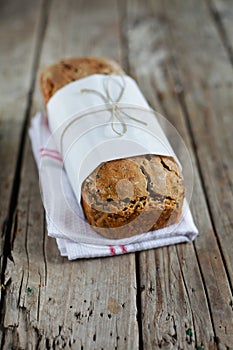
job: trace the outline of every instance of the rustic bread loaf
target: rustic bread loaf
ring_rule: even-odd
[[[82,185],[82,204],[84,212],[88,221],[92,226],[94,230],[109,238],[122,238],[129,237],[144,232],[161,228],[178,222],[181,214],[184,196],[184,187],[183,178],[178,166],[173,158],[165,156],[147,154],[147,155],[133,157],[109,161],[99,165],[88,177]],[[96,73],[103,74],[124,74],[119,65],[115,62],[108,59],[91,57],[67,59],[46,68],[42,71],[40,80],[42,93],[46,104],[56,91],[67,84],[71,82]]]

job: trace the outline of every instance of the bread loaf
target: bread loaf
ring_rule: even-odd
[[[82,185],[82,204],[85,215],[88,221],[95,231],[109,238],[123,238],[132,236],[140,233],[158,229],[178,222],[181,214],[184,196],[184,184],[182,175],[178,166],[172,157],[148,154],[144,155],[109,161],[101,164],[86,178]],[[56,91],[70,82],[80,79],[93,74],[124,74],[120,66],[115,62],[108,59],[92,57],[66,59],[50,66],[44,69],[41,74],[40,80],[41,90],[46,104]]]

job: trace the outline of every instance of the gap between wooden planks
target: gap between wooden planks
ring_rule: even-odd
[[[222,0],[206,0],[206,2],[212,15],[213,21],[214,21],[217,28],[220,36],[224,45],[230,61],[233,66],[233,38],[232,33],[233,27],[232,29],[233,8],[232,4],[230,1]]]

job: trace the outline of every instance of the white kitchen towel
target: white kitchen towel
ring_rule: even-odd
[[[49,130],[46,117],[38,112],[32,120],[29,132],[31,140],[33,153],[38,167],[40,178],[40,186],[46,215],[48,235],[55,238],[59,249],[62,256],[66,256],[70,260],[75,259],[116,255],[149,249],[184,242],[188,242],[194,240],[198,233],[197,229],[195,225],[187,202],[185,201],[180,222],[161,229],[145,233],[129,238],[118,240],[111,240],[100,235],[94,231],[84,218],[82,210],[75,197],[63,166],[63,161]]]

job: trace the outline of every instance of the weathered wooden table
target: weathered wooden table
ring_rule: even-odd
[[[233,349],[233,222],[232,218],[233,202],[233,28],[233,3],[229,0],[156,0],[152,1],[122,0],[79,0],[33,0],[1,0],[0,5],[0,102],[1,206],[0,218],[2,230],[1,271],[1,349],[210,349]],[[195,179],[191,208],[200,234],[193,244],[184,244],[115,257],[70,262],[60,257],[55,241],[47,237],[44,215],[39,189],[37,170],[33,159],[27,131],[31,116],[43,106],[38,84],[38,72],[44,66],[62,58],[79,55],[95,55],[111,57],[119,61],[127,72],[136,78],[143,92],[152,106],[163,113],[176,127],[188,145],[192,157]]]

